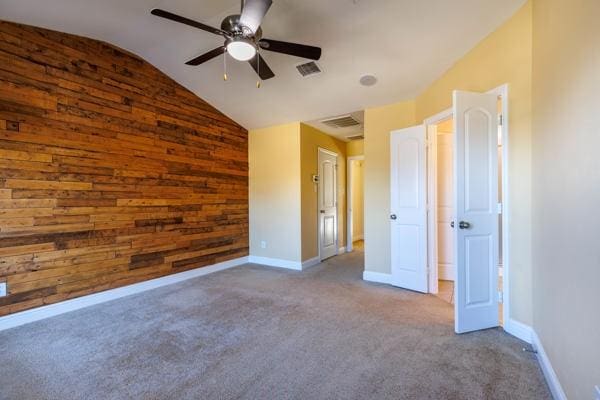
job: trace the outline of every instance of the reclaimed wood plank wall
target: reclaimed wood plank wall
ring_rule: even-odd
[[[31,308],[248,255],[248,184],[247,131],[143,60],[106,43],[62,33],[0,21],[0,282],[7,282],[9,296],[0,297],[0,316]]]

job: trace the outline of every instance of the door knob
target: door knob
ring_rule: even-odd
[[[469,222],[464,221],[460,221],[459,224],[459,228],[462,229],[469,229],[471,225],[470,224]]]
[[[453,229],[455,226],[455,225],[454,221],[451,221],[450,225]]]
[[[395,220],[397,219],[397,216],[395,214],[391,214],[390,217],[390,219]]]

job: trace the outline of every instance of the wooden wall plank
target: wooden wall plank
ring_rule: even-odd
[[[38,28],[0,21],[0,281],[7,282],[9,295],[0,299],[0,316],[243,256],[248,254],[248,180],[247,131],[143,60],[106,43]]]

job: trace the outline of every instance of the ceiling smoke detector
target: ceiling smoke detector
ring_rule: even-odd
[[[368,74],[363,76],[360,79],[360,84],[367,87],[374,86],[377,82],[377,78],[373,75]]]

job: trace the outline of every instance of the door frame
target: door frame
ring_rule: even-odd
[[[319,262],[322,262],[321,251],[321,222],[319,206],[319,193],[321,190],[321,184],[319,154],[322,152],[332,156],[336,157],[336,166],[334,170],[335,176],[335,207],[336,211],[335,242],[336,257],[340,253],[339,248],[339,229],[338,184],[338,170],[339,154],[330,150],[318,146],[317,151],[317,175],[319,176],[319,180],[317,188],[317,205],[316,209],[317,227],[317,245]]]
[[[509,239],[510,235],[509,200],[509,99],[509,91],[508,84],[504,84],[486,92],[488,94],[495,94],[502,99],[502,128],[502,227],[502,291],[502,326],[510,333],[521,338],[521,333],[516,331],[522,329],[517,327],[517,322],[512,320],[510,316],[510,274]],[[428,257],[429,263],[428,268],[429,274],[428,281],[431,294],[438,292],[437,238],[437,158],[433,156],[437,154],[437,131],[435,127],[438,123],[453,117],[453,109],[449,108],[424,120],[423,123],[427,126],[428,160],[427,166],[428,194],[428,243]]]
[[[353,206],[352,197],[353,190],[352,183],[353,169],[352,165],[352,161],[364,161],[365,159],[364,154],[359,156],[353,156],[347,157],[347,177],[346,181],[347,189],[347,197],[346,204],[347,202],[346,217],[347,224],[346,247],[346,251],[349,252],[353,251],[353,239],[352,226],[353,222],[352,215],[352,210]]]

